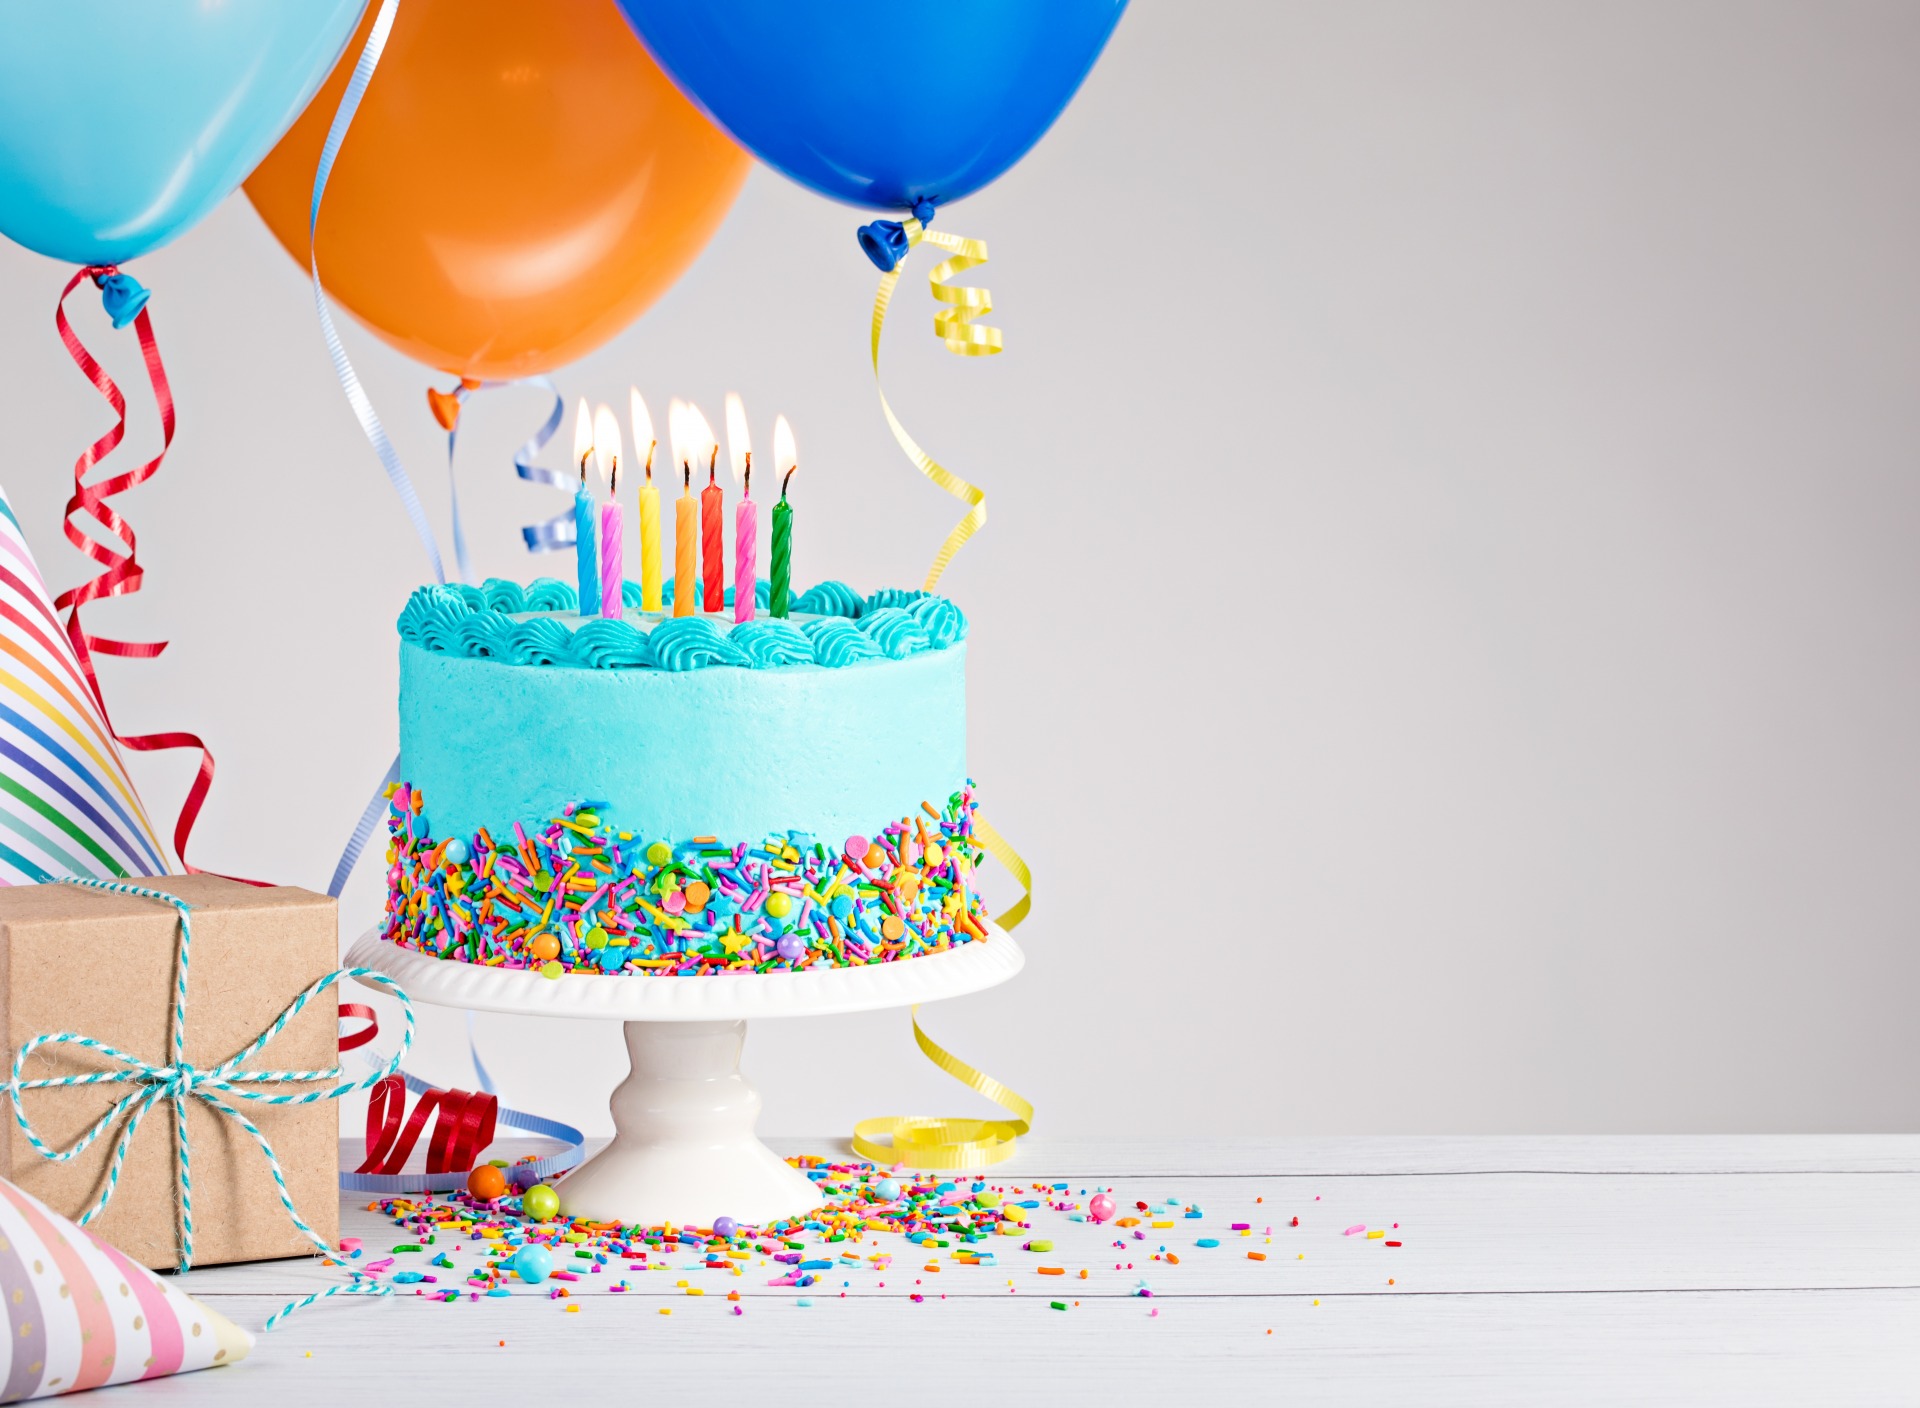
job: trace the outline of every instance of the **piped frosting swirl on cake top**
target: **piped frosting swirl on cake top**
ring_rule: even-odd
[[[424,586],[411,595],[396,625],[403,641],[436,653],[528,666],[682,671],[721,666],[762,670],[802,666],[836,668],[946,649],[967,638],[965,615],[947,597],[889,587],[864,598],[840,581],[823,582],[794,598],[792,618],[759,617],[739,625],[715,615],[636,616],[632,619],[579,618],[575,588],[546,577],[525,585],[494,578],[477,587],[461,584]],[[627,581],[621,594],[629,608],[638,608],[639,586]],[[756,582],[756,598],[765,601],[766,582]]]

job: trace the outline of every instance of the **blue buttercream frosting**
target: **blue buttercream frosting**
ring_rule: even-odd
[[[728,614],[642,615],[635,583],[624,584],[625,617],[581,619],[572,586],[544,578],[526,585],[502,581],[420,588],[399,615],[401,776],[425,798],[437,837],[510,836],[514,824],[545,826],[569,806],[590,798],[622,830],[643,838],[808,833],[829,844],[946,799],[965,778],[965,615],[945,597],[914,591],[882,591],[865,598],[838,581],[819,584],[794,598],[794,616],[735,623]]]
[[[752,837],[803,830],[836,847],[848,834],[867,834],[878,820],[915,814],[923,800],[938,806],[965,778],[965,645],[889,660],[853,620],[815,622],[840,646],[870,652],[860,668],[769,668],[751,656],[790,650],[805,628],[775,621],[730,648],[756,668],[516,668],[507,660],[433,650],[413,640],[401,645],[399,710],[402,777],[425,797],[436,837],[510,836],[513,823],[541,826],[584,798],[600,799],[608,818],[637,837]],[[582,652],[603,648],[610,632],[580,630]],[[698,631],[681,629],[674,650],[700,650]],[[702,618],[679,618],[682,628],[708,625]]]
[[[461,584],[423,587],[412,594],[397,623],[401,640],[430,652],[528,666],[554,666],[601,670],[656,669],[678,672],[723,666],[761,670],[809,666],[835,668],[947,649],[966,639],[967,619],[950,600],[924,592],[887,589],[864,599],[841,582],[824,582],[799,595],[793,620],[759,617],[740,625],[713,615],[628,619],[574,617],[575,589],[551,578],[524,585],[493,578],[478,587]],[[624,583],[623,602],[637,604],[639,587]]]
[[[736,626],[729,637],[753,668],[771,668],[815,663],[812,643],[801,628],[788,619],[758,618]]]

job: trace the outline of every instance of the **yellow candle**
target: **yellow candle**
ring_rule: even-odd
[[[641,537],[642,575],[642,611],[657,612],[662,609],[662,576],[659,495],[649,473],[639,495],[639,525]]]
[[[659,496],[652,478],[652,465],[656,444],[651,417],[637,388],[630,388],[630,413],[636,449],[643,443],[647,444],[644,482],[639,493],[639,527],[641,542],[641,561],[642,611],[659,612],[662,608],[662,579]]]

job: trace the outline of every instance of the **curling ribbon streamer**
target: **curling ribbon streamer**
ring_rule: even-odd
[[[446,581],[444,562],[418,496],[339,338],[319,274],[314,239],[325,189],[342,145],[390,36],[400,0],[383,0],[331,124],[316,167],[309,217],[309,263],[316,310],[336,375],[362,429],[373,446],[441,583]],[[529,1166],[541,1177],[576,1166],[584,1156],[584,1136],[572,1126],[511,1110],[497,1110],[498,1124],[562,1142],[568,1147]],[[397,756],[362,814],[335,867],[327,892],[337,899],[379,822],[389,784],[399,779]],[[382,1192],[447,1191],[464,1184],[464,1173],[416,1175],[398,1173],[342,1172],[339,1183],[345,1191]],[[530,464],[561,422],[565,403],[545,377],[529,379],[555,396],[555,406],[544,426],[514,455],[516,469],[522,479],[560,486],[560,475]],[[450,489],[459,408],[466,395],[481,386],[464,381],[455,393],[430,393],[430,405],[448,432]],[[333,1294],[378,1294],[358,1285],[333,1287],[284,1308],[267,1321],[269,1330],[291,1313]],[[456,490],[452,502],[456,562],[464,580],[470,576]],[[433,1088],[398,1069],[398,1055],[374,1079],[398,1078],[409,1091],[425,1096]],[[492,1084],[475,1048],[469,1014],[469,1051],[489,1100]],[[535,547],[535,532],[554,528],[552,523],[525,530],[530,550]],[[352,1041],[355,1046],[372,1038],[372,1027]],[[413,1015],[407,1007],[409,1044]],[[571,544],[571,523],[567,523],[567,545]],[[558,538],[541,546],[562,546]]]
[[[481,1067],[482,1093],[434,1088],[411,1074],[386,1067],[384,1076],[373,1086],[366,1124],[367,1157],[358,1170],[340,1173],[341,1189],[378,1195],[454,1191],[463,1187],[480,1154],[493,1142],[497,1126],[557,1141],[563,1146],[558,1152],[513,1167],[517,1177],[534,1182],[545,1181],[581,1164],[585,1155],[585,1135],[578,1129],[560,1122],[501,1107]],[[372,1009],[362,1004],[342,1004],[341,1019],[365,1019],[369,1025],[341,1040],[342,1053],[366,1045],[378,1034],[377,1019]],[[423,1174],[401,1172],[428,1120],[437,1109],[438,1115]],[[419,1097],[410,1119],[402,1120],[407,1092]]]
[[[1000,329],[972,321],[992,311],[991,294],[984,288],[950,285],[951,278],[989,261],[985,242],[927,228],[921,219],[911,216],[898,223],[909,249],[923,242],[948,251],[950,256],[929,271],[932,296],[944,305],[934,316],[935,332],[956,355],[993,355],[1004,349]],[[871,330],[871,354],[882,410],[897,442],[915,467],[938,487],[968,505],[968,511],[945,539],[924,582],[925,590],[932,591],[956,552],[986,521],[985,492],[931,458],[908,433],[891,408],[881,384],[880,351],[884,320],[901,272],[897,264],[881,276],[875,300]]]
[[[457,566],[463,581],[472,582],[454,472],[454,459],[460,415],[466,401],[477,392],[525,385],[538,387],[551,395],[553,404],[543,424],[515,452],[512,460],[517,476],[524,481],[552,487],[569,496],[569,505],[559,515],[541,523],[521,527],[528,552],[541,552],[573,547],[577,539],[571,500],[577,481],[573,475],[536,465],[534,461],[556,433],[564,417],[565,401],[549,378],[541,375],[507,382],[485,382],[464,378],[451,393],[428,388],[429,407],[439,424],[448,432],[448,461],[453,539]]]
[[[200,764],[175,823],[174,852],[187,873],[200,873],[187,859],[187,844],[215,775],[215,759],[198,736],[185,730],[130,736],[117,733],[105,705],[93,661],[94,653],[146,660],[160,655],[168,642],[130,642],[93,635],[82,626],[78,609],[88,602],[140,591],[145,572],[137,560],[137,538],[131,526],[108,502],[111,498],[152,478],[158,471],[177,429],[174,402],[146,305],[146,290],[114,266],[88,266],[73,274],[56,304],[55,321],[58,334],[75,364],[113,408],[117,422],[80,456],[74,467],[74,491],[63,512],[63,530],[70,543],[105,569],[97,576],[59,595],[54,609],[68,611],[66,631],[101,716],[118,745],[141,753],[193,748],[200,753]],[[64,303],[83,279],[91,279],[101,290],[117,327],[131,318],[160,416],[163,440],[159,453],[138,468],[90,485],[86,475],[119,445],[125,436],[127,403],[124,394],[82,343],[65,315]],[[82,530],[83,521],[100,529],[104,542]]]
[[[877,1117],[856,1123],[851,1143],[855,1153],[882,1166],[902,1164],[921,1169],[952,1170],[982,1168],[1002,1161],[1012,1154],[1018,1137],[1030,1131],[1034,1110],[1031,1103],[1003,1083],[961,1060],[929,1037],[918,1021],[919,1003],[911,1009],[914,1038],[921,1052],[937,1067],[1009,1112],[1013,1119],[1000,1120],[936,1117]],[[1002,930],[1013,930],[1029,913],[1032,887],[1031,870],[1017,852],[984,818],[975,816],[975,835],[1020,881],[1024,895],[996,921]],[[876,1142],[886,1136],[890,1143]]]
[[[375,450],[432,565],[436,581],[445,584],[446,576],[438,544],[412,483],[356,373],[335,326],[319,273],[315,237],[324,192],[342,145],[390,35],[400,0],[383,0],[331,124],[317,164],[310,205],[309,236],[310,273],[316,310],[335,373],[362,429]]]

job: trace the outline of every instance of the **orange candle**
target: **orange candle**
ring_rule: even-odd
[[[676,499],[675,589],[673,613],[676,617],[693,615],[696,605],[697,505],[690,491],[690,464],[683,463],[683,494]]]

